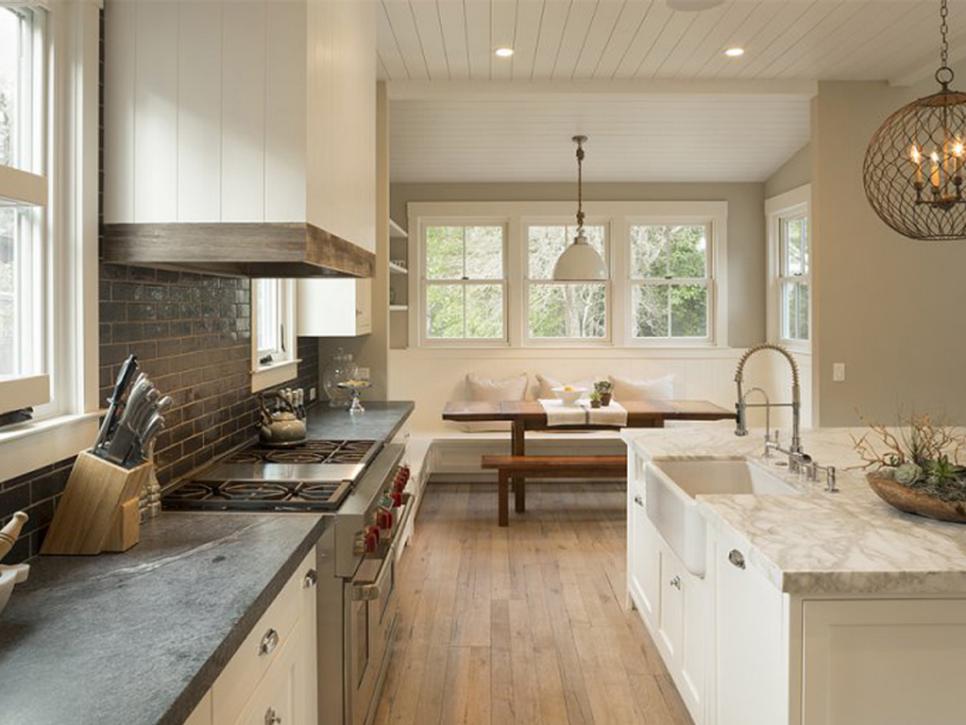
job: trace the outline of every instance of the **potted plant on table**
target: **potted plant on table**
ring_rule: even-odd
[[[604,380],[599,380],[594,383],[594,392],[599,396],[600,404],[605,407],[609,406],[612,399],[613,385],[610,380],[602,379]]]
[[[869,432],[854,440],[856,450],[868,468],[867,480],[871,488],[884,500],[899,510],[941,520],[966,523],[966,443],[966,434],[951,427],[934,422],[928,415],[912,415],[906,420],[900,420],[900,427],[893,430],[881,425],[872,425]]]
[[[597,409],[601,407],[602,403],[602,396],[596,388],[590,393],[589,399],[591,408]]]

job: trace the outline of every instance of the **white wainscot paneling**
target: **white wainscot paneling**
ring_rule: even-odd
[[[681,399],[703,399],[731,409],[735,402],[734,370],[742,350],[728,348],[708,350],[572,349],[412,349],[389,350],[389,399],[414,400],[418,404],[410,420],[411,429],[419,431],[441,430],[447,427],[439,417],[447,400],[465,400],[465,377],[469,373],[495,378],[505,378],[526,373],[530,375],[531,395],[535,389],[537,373],[556,378],[562,382],[571,382],[613,374],[634,379],[650,379],[673,373],[675,377],[675,397]],[[746,386],[762,386],[773,400],[782,401],[789,397],[790,391],[775,384],[778,360],[760,353],[750,360],[745,372]],[[764,416],[756,408],[749,415],[751,425],[763,425]]]

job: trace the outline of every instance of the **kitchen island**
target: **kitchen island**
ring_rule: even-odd
[[[696,722],[720,725],[844,723],[962,723],[956,680],[966,665],[966,527],[900,513],[875,496],[867,484],[851,439],[862,430],[828,429],[804,434],[803,447],[817,463],[836,466],[838,493],[827,492],[825,480],[811,481],[789,471],[784,457],[776,453],[764,461],[762,432],[738,439],[728,428],[713,427],[671,431],[624,431],[628,449],[628,597],[651,632]],[[681,461],[707,471],[725,459],[748,461],[750,475],[780,482],[786,488],[763,495],[724,493],[690,496],[672,481]]]

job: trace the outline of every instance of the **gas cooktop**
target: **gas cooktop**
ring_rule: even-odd
[[[286,448],[273,448],[258,445],[236,452],[166,495],[163,500],[163,508],[182,510],[263,510],[290,511],[335,510],[352,489],[354,483],[380,448],[377,442],[369,440],[316,440]]]

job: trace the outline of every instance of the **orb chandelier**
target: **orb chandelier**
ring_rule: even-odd
[[[890,115],[871,139],[864,161],[863,178],[866,195],[873,209],[888,226],[907,237],[920,240],[966,240],[966,149],[966,93],[950,89],[955,74],[948,65],[948,0],[940,0],[941,65],[934,75],[941,88],[934,94],[917,99]]]
[[[555,281],[566,281],[575,282],[604,280],[608,279],[608,270],[601,257],[596,250],[589,242],[584,232],[584,223],[585,215],[582,208],[582,164],[585,154],[582,146],[587,140],[587,136],[579,135],[571,138],[577,145],[576,157],[578,166],[577,197],[578,207],[576,216],[577,228],[573,243],[567,247],[555,263],[552,276]]]

